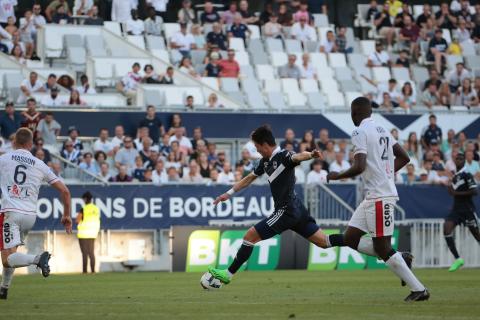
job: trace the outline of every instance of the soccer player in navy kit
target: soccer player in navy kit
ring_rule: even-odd
[[[475,239],[480,243],[480,233],[478,223],[478,219],[475,212],[475,207],[472,198],[477,195],[477,185],[472,174],[471,174],[465,170],[465,155],[459,153],[454,160],[456,166],[457,172],[454,176],[451,184],[448,189],[449,193],[454,197],[454,203],[450,214],[446,217],[444,225],[444,237],[451,252],[456,259],[449,269],[450,273],[459,269],[464,264],[464,260],[459,256],[453,237],[453,231],[458,224],[462,224],[468,227]]]
[[[314,158],[322,158],[319,149],[311,152],[294,153],[281,149],[276,143],[271,129],[266,125],[258,128],[253,132],[251,138],[262,157],[254,171],[233,186],[230,190],[216,198],[215,205],[230,198],[236,192],[249,186],[259,176],[267,174],[275,206],[273,214],[259,222],[248,230],[243,238],[243,242],[235,258],[229,267],[225,270],[210,267],[209,272],[216,278],[226,284],[230,283],[232,277],[249,258],[252,253],[254,245],[260,241],[268,239],[287,230],[294,231],[318,246],[324,248],[330,247],[330,238],[322,231],[296,194],[294,189],[295,185],[295,167],[304,161]]]

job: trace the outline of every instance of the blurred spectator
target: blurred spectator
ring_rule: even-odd
[[[51,161],[51,155],[48,149],[44,148],[44,140],[41,138],[36,138],[34,142],[34,146],[32,150],[31,149],[32,154],[36,154],[37,151],[41,150],[43,153],[44,158],[42,160],[48,165]]]
[[[182,127],[182,120],[180,114],[176,113],[174,113],[171,117],[170,126],[168,132],[169,135],[171,136],[175,134],[176,127],[177,128]]]
[[[224,11],[222,15],[222,19],[223,23],[227,25],[227,27],[233,23],[236,16],[241,16],[237,9],[238,9],[237,2],[235,1],[231,1],[228,7],[228,10]]]
[[[477,93],[472,87],[470,78],[465,78],[462,82],[462,86],[458,88],[455,97],[455,105],[468,106],[466,107],[478,106],[479,102],[479,97],[478,99]]]
[[[190,160],[188,168],[188,173],[184,174],[182,180],[183,182],[196,183],[202,183],[203,179],[199,172],[199,167],[196,161],[194,160]]]
[[[187,154],[187,155],[192,153],[193,151],[193,147],[191,142],[188,138],[184,136],[185,132],[185,128],[184,127],[180,127],[175,129],[175,133],[174,135],[170,137],[170,141],[169,142],[172,147],[172,142],[177,141],[179,144],[179,146],[183,153]]]
[[[478,162],[480,159],[480,155],[475,149],[475,144],[472,142],[468,142],[466,147],[465,149],[465,153],[468,153],[466,152],[471,151],[473,154],[473,160]]]
[[[136,137],[133,142],[134,146],[138,151],[142,149],[142,145],[144,140],[146,139],[150,139],[149,136],[149,128],[147,127],[138,127]]]
[[[69,161],[76,164],[78,163],[81,157],[81,153],[79,150],[75,149],[73,144],[71,141],[67,140],[64,144],[63,149],[60,154],[61,156],[62,157],[68,161]]]
[[[70,91],[74,89],[75,80],[73,78],[66,74],[63,74],[58,78],[57,83],[59,85]]]
[[[182,3],[182,7],[179,11],[177,15],[178,19],[178,22],[181,23],[192,24],[197,22],[197,18],[195,12],[192,8],[192,4],[190,0],[183,0]]]
[[[197,151],[202,151],[206,151],[206,144],[208,144],[208,142],[203,136],[202,128],[200,127],[195,127],[193,130],[193,137],[191,141],[193,150],[194,149],[197,149]],[[198,145],[199,142],[202,142],[201,146]]]
[[[293,19],[292,15],[288,9],[287,5],[285,3],[281,3],[279,7],[278,14],[278,23],[285,27],[289,27],[292,26],[293,20]]]
[[[185,108],[188,110],[192,110],[190,111],[194,110],[195,107],[194,102],[194,97],[191,95],[190,95],[186,97],[185,104]]]
[[[301,70],[295,63],[296,59],[297,59],[295,54],[289,54],[288,57],[288,62],[285,66],[279,67],[278,72],[280,78],[291,78],[300,79],[301,77]]]
[[[454,38],[458,39],[458,42],[461,43],[466,42],[470,42],[471,40],[471,35],[470,30],[467,29],[467,22],[462,18],[461,18],[458,23],[458,28],[453,31],[452,38]]]
[[[154,70],[153,66],[150,64],[146,64],[144,67],[144,73],[143,77],[142,82],[149,84],[158,84],[162,83],[162,79],[161,78]]]
[[[348,54],[353,52],[353,47],[352,47],[348,45],[346,36],[347,28],[343,26],[342,26],[338,28],[337,34],[335,38],[335,46],[337,50],[337,52]]]
[[[134,148],[133,143],[133,139],[129,136],[125,136],[124,141],[124,146],[116,153],[115,158],[115,165],[118,170],[124,165],[127,170],[127,172],[131,172],[135,166],[135,159],[139,152]]]
[[[219,77],[220,73],[219,56],[220,55],[216,52],[212,52],[211,56],[210,61],[206,66],[205,68],[204,75],[206,77]]]
[[[424,4],[422,9],[422,13],[417,17],[416,23],[419,27],[423,28],[429,18],[433,18],[432,9],[430,4]]]
[[[333,140],[329,140],[326,145],[325,149],[323,152],[324,161],[329,165],[335,161],[336,157],[335,147],[335,143]]]
[[[209,178],[210,176],[210,172],[212,168],[208,160],[207,154],[204,152],[200,152],[197,158],[197,161],[199,168],[200,175],[204,178]]]
[[[107,161],[107,154],[102,151],[98,151],[94,153],[95,165],[97,169],[98,172],[100,172],[101,166],[101,164]]]
[[[170,135],[167,133],[162,136],[162,140],[159,144],[159,152],[163,157],[167,157],[171,151],[170,142],[169,144]]]
[[[109,156],[113,156],[114,152],[113,153],[114,145],[108,140],[109,138],[109,133],[108,129],[104,128],[101,128],[99,134],[99,139],[96,140],[93,145],[93,149],[96,153],[98,151],[102,151],[105,153]]]
[[[179,151],[179,146],[177,141],[176,141],[171,144],[172,151],[168,154],[166,166],[169,167],[174,167],[180,172],[181,169],[185,162],[185,154]]]
[[[152,140],[149,138],[144,138],[142,141],[142,147],[139,151],[139,155],[143,163],[142,165],[145,164],[145,166],[148,165],[149,159],[151,158],[152,152],[159,151],[154,147],[152,147]]]
[[[304,134],[301,143],[300,141],[299,151],[301,152],[306,151],[310,152],[316,149],[315,140],[314,141],[313,131],[311,130],[307,130]]]
[[[412,21],[412,17],[409,15],[403,16],[403,27],[400,31],[399,35],[399,39],[403,47],[404,48],[409,49],[410,55],[416,58],[419,54],[419,50],[418,39],[420,35],[420,28]]]
[[[376,14],[373,22],[379,35],[386,38],[387,43],[390,49],[392,46],[394,41],[395,33],[389,12],[390,7],[387,1],[383,6],[382,11]]]
[[[89,14],[93,8],[94,6],[94,1],[92,0],[75,0],[73,10],[74,15],[76,15],[81,16],[81,15],[85,16]]]
[[[410,61],[408,56],[409,54],[408,50],[401,50],[399,54],[399,56],[396,61],[394,67],[399,67],[410,68]]]
[[[338,50],[334,33],[332,32],[334,31],[328,30],[326,34],[326,39],[323,40],[320,45],[319,50],[320,52],[324,53],[328,53],[337,52]]]
[[[66,102],[64,98],[58,95],[59,91],[59,90],[57,86],[51,88],[50,93],[49,95],[45,95],[41,100],[40,103],[42,106],[53,107],[58,107],[64,105]]]
[[[238,78],[240,70],[239,64],[238,63],[235,59],[235,51],[231,49],[229,49],[227,53],[228,58],[220,60],[218,64],[220,68],[220,71],[219,76],[222,77],[229,77]]]
[[[319,149],[322,151],[326,149],[326,146],[329,140],[329,134],[328,129],[327,129],[324,128],[319,131],[319,140],[317,144]]]
[[[200,78],[195,69],[192,65],[190,58],[186,57],[183,57],[180,62],[179,65],[179,71],[188,74],[193,77],[198,78]]]
[[[35,156],[35,157],[39,159],[46,164],[49,165],[49,164],[45,159],[45,154],[43,150],[41,149],[37,149],[39,150],[34,150],[36,151],[31,153]]]
[[[170,66],[169,66],[166,71],[166,72],[163,76],[161,82],[161,84],[175,84],[174,75],[174,68]]]
[[[83,143],[78,139],[79,133],[78,129],[74,126],[70,126],[68,129],[68,133],[69,137],[68,140],[72,142],[75,149],[82,151],[83,149]]]
[[[375,51],[369,55],[367,63],[368,68],[369,67],[373,67],[384,66],[389,67],[391,66],[391,62],[390,57],[387,52],[383,49],[383,45],[379,42],[377,42],[375,46]]]
[[[117,90],[121,92],[126,97],[129,104],[131,104],[136,97],[136,92],[138,85],[141,81],[142,77],[139,72],[141,67],[139,63],[135,62],[132,67],[132,71],[127,73],[122,79],[122,80],[117,83]]]
[[[309,11],[308,8],[308,3],[306,2],[301,2],[300,5],[299,10],[293,14],[293,18],[295,22],[301,21],[299,20],[302,18],[303,18],[307,19],[307,23],[311,24],[312,21],[313,23],[313,17]]]
[[[285,140],[280,143],[280,147],[281,149],[285,149],[285,146],[287,142],[292,144],[293,150],[294,152],[298,153],[300,149],[300,145],[296,139],[295,138],[295,134],[293,130],[294,129],[288,128],[285,132]]]
[[[120,0],[112,0],[111,19],[116,22],[125,23],[130,19],[131,15],[131,10],[133,9],[137,9],[132,1]]]
[[[437,123],[437,119],[435,115],[433,114],[432,113],[429,117],[429,124],[424,130],[423,129],[421,142],[423,147],[427,150],[428,150],[433,141],[440,143],[442,142],[442,131],[440,127],[438,127]]]
[[[56,7],[55,13],[53,15],[52,20],[51,18],[52,23],[61,24],[68,24],[72,22],[71,15],[66,11],[64,6],[60,4]]]
[[[191,33],[195,41],[195,45],[197,50],[201,50],[206,49],[206,39],[203,33],[202,32],[202,27],[198,24],[193,24],[191,27]]]
[[[130,182],[134,179],[129,175],[128,174],[128,169],[126,165],[120,165],[118,168],[118,174],[115,176],[110,178],[109,181],[112,182]]]
[[[231,37],[240,38],[244,40],[244,42],[246,41],[247,37],[250,37],[251,33],[247,25],[242,22],[243,21],[241,16],[237,14],[234,18],[234,21],[230,28],[228,33],[229,37]]]
[[[150,6],[147,10],[147,17],[144,22],[145,34],[150,35],[161,36],[162,32],[162,28],[163,20],[160,16],[157,16],[154,8]]]
[[[131,16],[129,20],[127,20],[126,25],[126,30],[128,35],[143,35],[145,32],[145,28],[144,23],[141,19],[140,21],[137,10],[133,9],[132,11],[131,9]]]
[[[283,38],[283,30],[282,26],[278,21],[278,14],[274,13],[270,15],[269,20],[264,26],[264,36],[268,38],[268,37],[275,38]]]
[[[163,161],[164,160],[158,159],[156,164],[155,165],[155,169],[152,173],[152,181],[153,183],[158,185],[167,183],[168,181],[167,171],[165,169],[165,165]]]
[[[209,108],[215,109],[220,108],[224,108],[224,105],[218,102],[218,98],[216,94],[215,93],[211,93],[208,97],[208,99],[206,107]]]
[[[426,160],[428,161],[424,161],[422,169],[421,169],[419,174],[420,180],[420,182],[424,183],[433,184],[439,184],[441,180],[438,174],[435,170],[431,170],[432,165],[432,161],[430,160]]]
[[[215,163],[215,167],[219,172],[223,171],[223,166],[226,161],[226,156],[224,151],[219,151],[217,155]]]
[[[5,105],[5,110],[4,114],[0,118],[0,131],[3,138],[7,140],[11,134],[14,134],[21,125],[21,118],[15,111],[14,103],[11,101],[7,101]]]
[[[423,88],[426,89],[429,87],[430,83],[434,83],[436,86],[436,88],[440,88],[442,84],[442,82],[439,76],[439,75],[438,71],[434,68],[430,68],[429,73],[429,79],[425,81]]]
[[[136,180],[142,182],[144,181],[144,176],[145,170],[144,163],[141,156],[137,156],[135,159],[135,168],[133,171],[132,177]]]
[[[45,92],[50,92],[51,89],[55,87],[57,87],[57,76],[54,74],[52,73],[48,75],[47,81],[44,85]]]
[[[49,110],[44,118],[40,120],[36,129],[37,133],[37,137],[41,137],[47,145],[55,146],[57,137],[59,134],[61,129],[61,125],[54,119],[53,113]]]
[[[55,14],[61,14],[61,16],[65,16],[69,19],[71,15],[70,8],[68,2],[64,0],[55,0],[51,2],[50,3],[45,10],[45,14],[46,16],[48,21],[56,23],[59,23],[59,20],[55,21]]]
[[[0,2],[0,23],[2,26],[6,25],[9,17],[11,17],[15,18],[15,16],[14,7],[18,5],[18,1],[16,0],[3,0],[1,1]]]
[[[180,27],[180,31],[174,34],[171,39],[170,45],[172,49],[176,49],[185,57],[190,57],[190,51],[196,49],[197,49],[196,43],[193,36],[189,31],[188,33],[187,24],[181,22]]]
[[[255,15],[250,12],[249,7],[248,9],[249,4],[247,0],[241,0],[239,3],[239,12],[243,20],[243,23],[246,24],[256,24],[259,20],[259,18]]]
[[[24,19],[20,19],[20,39],[21,43],[25,44],[25,57],[29,59],[31,58],[34,50],[34,40],[36,35],[36,31],[35,22],[32,11],[27,9],[24,14]]]
[[[312,164],[312,168],[310,172],[307,174],[306,183],[309,185],[313,184],[313,185],[317,184],[317,185],[326,183],[327,181],[327,174],[328,174],[326,170],[323,170],[323,161],[319,160],[320,159],[315,159]]]
[[[301,74],[301,78],[310,79],[317,79],[317,71],[315,67],[312,64],[310,60],[310,54],[305,52],[302,56],[302,64],[299,66]]]
[[[405,27],[405,17],[409,17],[411,22],[415,23],[413,16],[411,13],[410,8],[410,4],[409,4],[405,2],[401,4],[401,8],[396,15],[394,21],[394,27],[398,28],[402,28],[401,29]]]
[[[456,143],[455,132],[453,129],[449,129],[447,132],[447,139],[443,140],[441,146],[441,150],[445,155],[446,157],[450,157],[451,155],[452,148],[454,143]],[[453,160],[455,158],[454,156]]]
[[[214,23],[212,27],[212,31],[207,34],[207,46],[209,50],[213,47],[211,46],[216,46],[222,50],[227,50],[227,38],[223,32],[222,27],[219,23]],[[218,52],[217,55],[218,57]]]
[[[168,182],[178,182],[180,181],[180,177],[177,170],[173,167],[168,167],[167,172]]]
[[[150,105],[147,108],[147,110],[145,118],[140,121],[139,126],[140,127],[147,127],[149,130],[149,136],[152,140],[154,144],[158,144],[161,135],[163,135],[165,131],[164,127],[160,119],[156,114],[156,111],[154,106]]]
[[[235,179],[234,174],[231,169],[231,165],[230,162],[226,161],[223,163],[223,167],[219,174],[218,181],[219,184],[230,184],[234,183]]]
[[[394,108],[398,107],[399,106],[398,103],[394,102],[391,96],[388,92],[383,92],[382,95],[382,99],[380,103],[379,101],[380,106],[380,110],[381,109],[388,112],[392,112]]]
[[[439,103],[438,98],[438,94],[436,85],[433,83],[429,83],[428,87],[423,91],[422,96],[422,104],[426,106],[431,110],[432,106],[440,104]]]
[[[336,160],[329,164],[329,171],[332,172],[342,172],[347,170],[351,167],[350,166],[349,162],[345,160],[345,156],[344,152],[340,151],[336,152],[335,159]]]
[[[23,104],[26,102],[27,98],[31,97],[32,93],[41,92],[45,92],[44,86],[42,81],[38,79],[38,75],[36,72],[32,71],[29,75],[29,79],[25,79],[21,82],[20,86],[20,90],[21,92],[18,98],[17,103],[19,104]]]
[[[427,52],[427,61],[434,62],[436,69],[439,74],[442,74],[442,70],[443,66],[446,62],[446,60],[448,45],[447,41],[443,37],[443,33],[441,29],[437,29],[434,36],[429,43],[429,48]]]
[[[437,27],[443,29],[452,29],[456,26],[457,19],[454,14],[450,11],[448,4],[444,2],[440,4],[440,9],[435,15]]]
[[[410,82],[405,82],[401,90],[401,95],[399,104],[403,109],[408,110],[415,106],[416,104],[416,95]]]
[[[401,174],[403,184],[411,185],[415,183],[420,181],[420,179],[415,173],[415,168],[413,164],[409,163],[406,167],[406,172]]]
[[[307,24],[307,20],[305,17],[301,17],[299,21],[299,22],[294,23],[292,27],[291,26],[290,35],[292,39],[294,39],[299,40],[303,42],[310,41],[316,41],[317,39],[316,33],[315,29],[311,26]]]
[[[459,132],[457,137],[457,141],[459,148],[460,151],[463,152],[466,150],[466,146],[467,140],[465,133],[462,131],[460,132]]]
[[[30,129],[34,134],[35,132],[39,122],[43,117],[42,113],[38,112],[36,109],[36,103],[35,99],[31,98],[30,97],[27,101],[27,110],[22,112],[21,115],[23,118],[22,123],[22,127],[26,127]]]
[[[0,25],[0,51],[6,54],[8,54],[11,52],[12,46],[12,36],[4,29],[2,25]]]
[[[80,96],[79,91],[78,91],[75,89],[71,91],[69,101],[68,99],[68,104],[70,105],[74,105],[78,106],[82,105],[86,105],[86,102],[80,98]]]
[[[205,1],[204,8],[204,12],[201,14],[200,19],[202,25],[207,23],[211,23],[220,22],[221,19],[219,15],[215,10],[211,1]]]
[[[116,127],[115,125],[114,134],[115,134],[111,141],[111,142],[114,147],[114,148],[118,148],[122,146],[124,138],[124,130],[123,126],[119,125],[117,125]]]
[[[376,0],[371,0],[370,3],[369,8],[367,11],[366,17],[365,17],[367,22],[370,22],[374,20],[376,15],[380,12],[378,8],[378,4]]]
[[[25,65],[26,63],[26,61],[24,53],[20,44],[15,44],[12,49],[11,51],[11,55],[9,57],[13,60],[14,60],[20,64]]]
[[[388,10],[389,15],[392,17],[396,17],[398,13],[402,11],[402,1],[396,0],[387,0],[383,6],[388,5],[389,9]]]
[[[90,85],[89,82],[87,75],[83,74],[80,78],[80,83],[82,84],[75,89],[81,94],[96,94],[96,92],[95,88]]]
[[[104,25],[104,21],[103,18],[98,16],[98,8],[95,4],[91,9],[89,14],[88,15],[89,17],[84,21],[84,25],[91,25],[102,26]]]
[[[464,79],[470,79],[471,75],[469,71],[465,68],[463,63],[460,62],[456,64],[456,68],[455,69],[450,71],[446,77],[446,79],[449,84],[451,92],[455,92],[462,84]]]
[[[103,162],[100,166],[100,170],[99,175],[100,177],[107,181],[110,181],[111,177],[109,164],[107,162]]]
[[[79,165],[80,168],[94,175],[96,175],[100,172],[98,172],[93,160],[93,155],[89,152],[88,152],[83,155],[83,160]]]
[[[146,0],[146,4],[154,8],[157,15],[158,16],[162,17],[163,21],[166,18],[167,6],[170,0]]]

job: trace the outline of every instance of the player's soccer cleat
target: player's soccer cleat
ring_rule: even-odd
[[[226,270],[218,269],[211,267],[209,267],[208,270],[215,278],[219,280],[223,283],[225,284],[229,284],[231,281],[231,280]]]
[[[430,297],[430,295],[427,289],[423,290],[425,291],[418,291],[414,292],[412,291],[404,300],[405,302],[424,301],[428,300]]]
[[[457,258],[459,259],[456,259],[449,269],[448,271],[451,272],[457,271],[458,269],[464,265],[464,260],[461,258]]]
[[[5,300],[7,299],[8,293],[8,288],[2,287],[0,287],[0,299]]]
[[[37,265],[37,267],[41,269],[42,274],[44,277],[48,277],[50,273],[49,260],[51,256],[48,252],[44,251],[40,256],[39,261]]]
[[[414,258],[412,254],[408,252],[402,252],[402,257],[410,270],[412,267],[412,263]],[[403,280],[401,280],[401,284],[402,286],[406,286],[406,282]]]

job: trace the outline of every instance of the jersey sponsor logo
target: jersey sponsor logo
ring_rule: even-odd
[[[383,209],[384,215],[384,224],[387,228],[388,227],[391,225],[393,218],[391,207],[391,204],[387,203],[385,203],[384,206],[384,211]]]
[[[13,234],[11,234],[10,229],[10,224],[4,222],[3,227],[4,234],[3,235],[4,242],[8,244],[12,239],[13,241]]]
[[[385,129],[383,127],[377,126],[379,127],[376,127],[377,132],[380,133],[385,133]]]
[[[15,185],[7,186],[7,191],[10,197],[13,198],[23,199],[27,198],[31,196],[27,187],[24,187],[14,184]]]

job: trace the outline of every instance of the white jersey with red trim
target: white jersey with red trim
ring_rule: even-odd
[[[352,134],[352,142],[354,146],[354,154],[361,153],[366,154],[366,170],[361,174],[364,184],[366,200],[381,198],[393,198],[398,199],[398,195],[395,183],[394,160],[393,147],[397,142],[387,130],[374,122],[372,118],[367,118],[362,121],[359,127],[354,130]]]
[[[0,182],[2,194],[1,201],[1,207],[0,212],[17,212],[32,215],[36,215],[37,209],[37,202],[40,188],[43,182],[51,184],[57,182],[58,178],[46,164],[41,160],[35,157],[28,151],[24,149],[18,149],[0,156]]]

